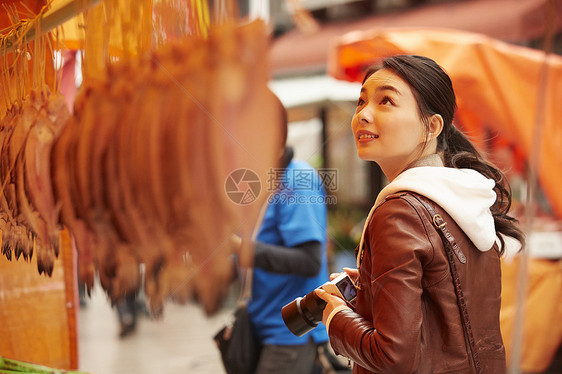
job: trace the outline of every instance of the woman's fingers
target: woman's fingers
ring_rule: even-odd
[[[345,267],[343,269],[345,273],[347,273],[350,277],[351,279],[355,281],[359,276],[359,272],[358,269]],[[331,280],[332,280],[339,276],[342,272],[338,273],[331,273],[329,277],[330,279]]]
[[[320,288],[318,288],[314,291],[316,295],[327,303],[323,311],[323,316],[322,321],[325,325],[327,319],[333,310],[337,307],[341,305],[347,305],[345,301],[338,297],[331,294]]]
[[[327,294],[323,289],[319,288],[318,288],[314,290],[315,294],[322,299],[326,301],[327,296],[325,295]]]
[[[358,269],[354,268],[350,268],[344,267],[343,270],[354,280],[355,280],[359,277],[359,273]]]
[[[339,276],[342,273],[331,273],[329,277],[330,279],[331,280],[332,280]]]

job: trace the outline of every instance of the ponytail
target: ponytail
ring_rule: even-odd
[[[511,205],[511,189],[505,175],[495,166],[484,158],[465,135],[460,131],[452,123],[444,129],[438,140],[438,151],[442,151],[445,166],[456,168],[467,168],[475,170],[486,177],[495,181],[495,185],[493,189],[496,194],[496,200],[490,209],[494,219],[495,227],[496,232],[502,235],[497,235],[500,243],[499,250],[501,256],[505,251],[505,242],[503,236],[508,236],[518,240],[523,248],[525,242],[525,238],[524,234],[518,225],[518,221],[514,218],[508,215]]]

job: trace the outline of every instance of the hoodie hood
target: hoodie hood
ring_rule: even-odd
[[[406,170],[397,177],[380,192],[375,203],[375,207],[382,203],[387,196],[400,191],[411,191],[424,196],[433,201],[447,212],[471,240],[480,251],[486,251],[492,248],[496,239],[496,234],[494,222],[490,209],[496,199],[496,195],[493,189],[496,182],[471,169],[459,169],[444,167],[421,166]]]

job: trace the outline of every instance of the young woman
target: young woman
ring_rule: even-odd
[[[450,77],[432,60],[421,56],[404,55],[387,58],[365,75],[352,125],[359,157],[377,163],[390,182],[379,194],[366,222],[361,243],[357,250],[358,269],[346,270],[356,282],[358,293],[354,307],[322,290],[315,291],[327,304],[323,316],[334,351],[354,362],[354,373],[504,373],[506,369],[505,354],[499,323],[501,282],[500,275],[500,257],[504,249],[504,236],[510,236],[523,243],[524,237],[515,220],[507,215],[511,201],[511,191],[501,172],[481,156],[470,142],[453,124],[456,101]]]

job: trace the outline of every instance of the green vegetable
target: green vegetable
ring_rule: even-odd
[[[46,366],[34,364],[7,358],[0,357],[0,374],[16,374],[20,373],[35,374],[86,374],[88,373],[77,371],[70,371],[52,368]]]

